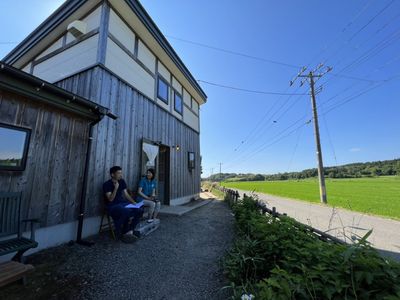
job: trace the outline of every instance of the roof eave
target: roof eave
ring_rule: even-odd
[[[168,41],[154,22],[139,1],[133,0],[125,0],[131,8],[136,14],[140,20],[146,27],[159,44],[180,70],[196,90],[203,99],[205,103],[207,100],[207,96],[193,76],[184,64]]]
[[[91,119],[99,119],[106,115],[112,118],[116,118],[109,110],[109,109],[96,103],[77,95],[63,89],[55,85],[38,78],[6,64],[0,61],[0,73],[8,74],[9,78],[13,78],[26,85],[28,84],[35,89],[30,89],[29,94],[38,96],[40,89],[58,98],[63,99],[62,106],[71,110],[78,112],[80,109],[85,112],[85,115],[90,116]],[[13,86],[14,90],[22,93],[23,89],[18,90],[15,85]],[[61,102],[59,100],[58,107]],[[9,88],[12,88],[11,83]]]
[[[9,65],[13,65],[22,57],[34,46],[40,41],[44,38],[57,26],[67,17],[78,9],[82,5],[87,1],[85,0],[69,0],[71,1],[66,1],[53,13],[44,21],[30,34],[9,53],[2,60]]]

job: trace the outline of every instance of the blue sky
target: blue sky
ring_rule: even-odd
[[[386,0],[321,1],[315,0],[293,1],[263,0],[241,1],[221,0],[215,1],[173,0],[165,1],[141,0],[143,5],[192,73],[196,79],[233,87],[259,91],[308,94],[308,85],[299,88],[299,82],[289,88],[289,82],[297,73],[300,66],[306,65],[312,69],[322,62],[333,68],[331,74],[327,74],[317,82],[316,86],[323,86],[317,97],[324,164],[328,166],[357,162],[391,159],[400,157],[400,114],[399,90],[400,77],[393,77],[400,74],[400,1]],[[315,144],[312,124],[305,123],[312,118],[309,95],[281,96],[232,90],[201,83],[208,96],[208,102],[201,107],[201,150],[203,158],[203,176],[218,172],[221,161],[223,172],[235,172],[272,173],[299,170],[316,166]],[[19,42],[63,1],[43,0],[27,1],[1,0],[0,10],[8,12],[0,19],[0,42]],[[255,59],[214,50],[178,40],[174,37],[232,51],[259,58]],[[0,57],[4,56],[15,45],[9,44],[0,44]]]

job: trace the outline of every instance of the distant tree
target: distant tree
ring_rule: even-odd
[[[400,161],[398,161],[397,164],[396,168],[395,166],[395,171],[397,176],[400,176]]]
[[[254,180],[257,181],[264,181],[265,180],[265,176],[260,174],[256,174],[254,177]]]

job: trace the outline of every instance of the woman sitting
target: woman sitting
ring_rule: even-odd
[[[136,202],[140,202],[143,201],[143,206],[149,206],[148,221],[149,223],[153,222],[157,217],[158,213],[160,209],[160,201],[156,197],[156,190],[155,169],[148,169],[145,177],[143,177],[139,183],[137,199]]]

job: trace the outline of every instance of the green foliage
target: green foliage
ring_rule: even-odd
[[[332,206],[345,208],[350,210],[390,217],[391,218],[400,219],[400,203],[399,199],[400,191],[400,176],[385,177],[352,179],[327,179],[326,184],[328,196],[328,205]],[[285,197],[318,203],[320,202],[319,196],[318,179],[309,179],[305,180],[247,182],[224,183],[222,184],[229,188],[260,192]]]
[[[341,166],[329,167],[324,167],[324,173],[327,178],[355,178],[368,177],[400,175],[400,159],[393,159],[395,160],[378,161],[374,162],[358,163],[349,164]],[[215,174],[209,177],[208,180],[213,181],[226,181],[230,182],[235,181],[261,181],[266,180],[270,181],[283,180],[297,180],[317,177],[317,168],[307,169],[300,172],[288,172],[269,175],[255,174],[250,173],[244,174],[229,173]]]
[[[385,260],[370,246],[366,240],[370,232],[356,244],[348,246],[325,242],[320,240],[303,225],[288,217],[276,219],[271,216],[260,214],[254,199],[247,197],[233,207],[236,219],[237,240],[225,258],[224,263],[225,274],[231,283],[236,299],[243,293],[254,294],[259,299],[400,299],[400,264]]]

